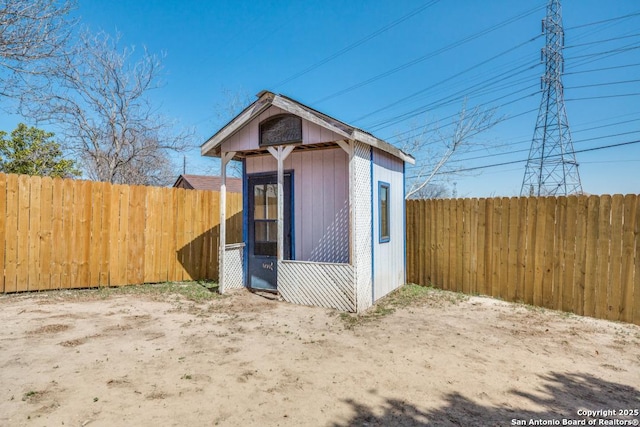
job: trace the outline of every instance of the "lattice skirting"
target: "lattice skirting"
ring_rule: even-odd
[[[225,290],[245,287],[244,266],[244,243],[228,245],[225,248],[225,262],[224,266],[225,272]]]
[[[319,263],[299,261],[279,261],[278,266],[278,291],[284,300],[293,303],[305,305],[326,307],[351,312],[356,312],[354,274],[353,267],[348,264]]]

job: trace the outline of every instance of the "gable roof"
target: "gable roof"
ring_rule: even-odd
[[[355,140],[382,150],[411,164],[415,164],[415,159],[401,150],[367,132],[333,118],[285,96],[267,91],[262,91],[257,95],[258,99],[251,104],[215,134],[208,139],[201,147],[201,154],[205,156],[220,156],[220,146],[226,139],[230,137],[272,105],[332,131],[342,136],[347,140]]]
[[[192,175],[188,174],[184,174],[179,176],[173,186],[186,189],[205,190],[219,191],[221,184],[221,176]],[[236,178],[226,177],[226,188],[228,192],[242,193],[242,178]]]

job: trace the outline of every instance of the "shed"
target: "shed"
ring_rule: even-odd
[[[326,115],[283,95],[265,91],[257,94],[258,99],[201,145],[201,155],[221,158],[221,175],[219,285],[220,292],[239,287],[278,292],[284,300],[294,303],[334,308],[351,312],[359,312],[369,307],[377,300],[405,283],[405,163],[414,163],[414,158],[371,134]],[[225,228],[226,171],[228,162],[233,159],[243,163],[243,243],[227,245]]]
[[[185,174],[181,174],[173,185],[174,188],[179,188],[200,190],[219,191],[222,182],[220,176],[201,175]],[[226,177],[226,192],[242,193],[242,178],[236,178]]]

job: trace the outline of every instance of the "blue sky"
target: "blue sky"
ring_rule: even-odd
[[[425,126],[445,129],[466,98],[468,107],[496,108],[496,114],[506,120],[474,139],[470,152],[461,155],[451,164],[463,168],[479,168],[457,177],[440,176],[451,188],[455,181],[458,196],[473,197],[519,195],[525,164],[521,162],[491,168],[483,166],[527,159],[540,99],[540,77],[544,69],[539,56],[545,38],[539,37],[547,1],[475,0],[405,1],[182,1],[78,0],[77,16],[93,30],[120,31],[122,45],[146,46],[150,52],[164,53],[163,87],[151,93],[160,110],[185,126],[195,126],[200,144],[223,124],[219,117],[231,94],[244,96],[249,103],[263,89],[281,93],[402,147],[405,139]],[[584,191],[595,194],[640,193],[640,143],[605,149],[596,148],[640,140],[640,3],[636,0],[563,0],[565,34],[565,99],[575,147],[577,154]],[[199,157],[199,148],[187,153],[187,173],[217,172],[215,161]],[[429,153],[413,153],[420,160]]]

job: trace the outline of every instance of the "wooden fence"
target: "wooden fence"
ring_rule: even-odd
[[[113,185],[107,183],[0,174],[0,288],[0,292],[14,292],[51,289],[76,288],[218,278],[218,259],[219,194],[215,192],[153,187]],[[243,197],[239,194],[227,194],[227,235],[230,242],[241,241],[242,229],[241,213]]]
[[[594,317],[640,324],[640,197],[635,195],[556,197],[431,200],[407,202],[407,281],[470,294],[481,294]]]

